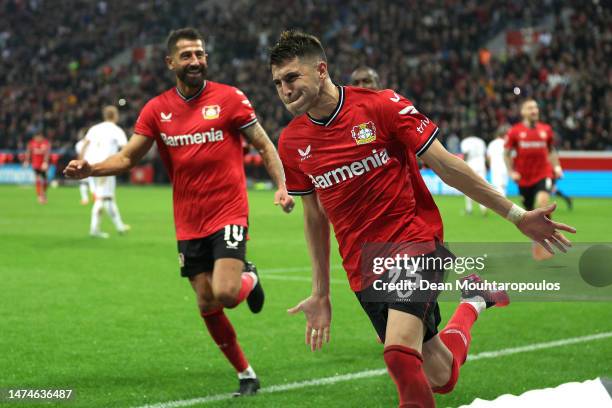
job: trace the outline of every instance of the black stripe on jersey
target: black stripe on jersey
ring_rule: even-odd
[[[310,194],[314,192],[315,190],[315,188],[311,188],[313,189],[305,191],[300,191],[288,190],[288,194],[294,196],[302,196]]]
[[[251,121],[243,125],[238,128],[240,130],[244,129],[256,123],[259,120],[256,118]]]
[[[416,155],[417,156],[421,156],[428,149],[435,139],[436,138],[439,131],[439,127],[438,129],[437,127],[428,139],[423,145],[420,149],[417,150]]]
[[[207,80],[206,82],[205,80],[200,90],[198,90],[195,94],[190,97],[185,97],[180,91],[177,86],[175,89],[177,93],[184,101],[188,102],[195,99],[196,98],[201,95],[207,84]]]
[[[307,115],[311,122],[318,125],[323,126],[328,126],[335,118],[339,113],[343,105],[344,101],[344,87],[338,85],[339,93],[339,100],[337,105],[333,113],[327,118],[323,120],[319,120],[312,118],[308,113]]]

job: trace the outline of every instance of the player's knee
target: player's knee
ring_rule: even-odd
[[[235,285],[227,284],[220,288],[215,291],[215,299],[225,307],[232,307],[236,305],[240,289],[240,285]]]

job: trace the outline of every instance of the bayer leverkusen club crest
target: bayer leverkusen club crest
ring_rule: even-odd
[[[360,124],[352,128],[352,136],[356,143],[358,145],[370,143],[376,140],[376,128],[373,122],[369,121],[370,122]]]
[[[204,106],[202,109],[202,114],[204,118],[204,119],[209,120],[218,118],[220,115],[220,110],[221,110],[219,105],[212,105],[208,106]]]

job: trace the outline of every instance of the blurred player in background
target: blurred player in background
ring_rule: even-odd
[[[40,204],[47,204],[47,197],[46,193],[48,185],[47,172],[49,168],[49,164],[51,149],[51,145],[48,139],[45,138],[42,132],[37,132],[29,142],[27,147],[25,159],[23,164],[25,168],[31,165],[35,175],[35,184],[37,197]]]
[[[504,139],[509,127],[507,126],[500,126],[497,130],[494,140],[491,141],[487,147],[486,155],[489,164],[491,179],[491,183],[493,186],[501,195],[506,196],[507,192],[508,176],[508,172],[504,157],[504,145],[505,141]]]
[[[466,163],[446,151],[436,139],[438,128],[432,121],[418,111],[411,102],[391,90],[377,92],[363,88],[336,86],[329,76],[324,49],[316,37],[295,31],[285,31],[271,50],[270,61],[273,81],[280,99],[294,118],[283,131],[279,140],[279,152],[287,177],[287,187],[290,194],[302,196],[305,235],[312,263],[312,295],[287,311],[293,313],[304,312],[306,319],[305,340],[314,352],[330,339],[331,305],[329,286],[330,222],[333,226],[351,287],[385,345],[384,362],[397,387],[401,407],[431,407],[435,405],[432,390],[442,393],[451,392],[458,379],[460,366],[465,362],[471,338],[470,331],[479,314],[488,306],[508,304],[507,295],[488,291],[467,291],[462,294],[462,301],[446,327],[439,334],[437,327],[441,319],[437,301],[405,302],[380,302],[366,300],[363,296],[369,289],[360,268],[363,246],[370,242],[415,243],[419,248],[430,247],[434,257],[445,250],[440,244],[443,240],[441,216],[420,174],[412,172],[408,157],[420,156],[444,181],[513,222],[521,232],[551,249],[547,239],[561,250],[570,243],[557,229],[575,231],[571,227],[556,223],[546,217],[555,207],[527,212],[501,196],[484,180],[473,172]],[[476,274],[464,278],[470,282],[480,281]]]
[[[104,121],[91,127],[86,133],[81,151],[82,158],[91,164],[100,163],[116,153],[127,144],[126,133],[118,126],[119,114],[118,109],[114,106],[105,106],[102,112]],[[90,188],[94,197],[94,202],[91,213],[90,236],[100,238],[109,238],[108,234],[100,230],[102,209],[104,209],[112,221],[117,231],[121,234],[126,233],[130,227],[123,223],[119,210],[115,200],[116,178],[113,174],[108,176],[94,177],[89,178]]]
[[[89,179],[83,179],[79,181],[79,189],[81,200],[81,204],[85,205],[89,204]],[[83,149],[85,145],[85,135],[86,133],[84,129],[79,130],[79,139],[75,146],[75,151],[78,159],[83,159],[83,155],[84,151]]]
[[[483,139],[476,136],[468,136],[461,141],[460,146],[461,151],[464,156],[464,159],[468,165],[477,175],[486,180],[486,145]],[[472,199],[466,195],[465,198],[465,210],[466,214],[472,214]],[[480,210],[483,215],[486,214],[487,209],[484,205],[480,204]]]
[[[378,73],[373,69],[369,67],[364,66],[356,68],[351,75],[351,80],[350,78],[351,85],[368,89],[377,90],[381,89],[381,85]]]
[[[539,110],[537,102],[531,98],[527,98],[521,104],[520,110],[522,121],[516,124],[508,131],[505,143],[505,161],[511,178],[518,184],[520,194],[523,199],[524,207],[528,210],[546,207],[550,200],[553,178],[561,178],[563,174],[558,155],[554,145],[554,134],[551,126],[539,121]],[[550,255],[539,246],[534,243],[533,250],[534,259],[547,259]],[[515,157],[511,158],[514,150]]]
[[[252,313],[260,313],[264,302],[264,293],[254,266],[245,262],[248,221],[248,205],[243,157],[242,136],[258,150],[269,173],[277,188],[274,199],[288,213],[293,207],[293,200],[287,193],[284,173],[276,149],[259,123],[253,108],[245,95],[237,88],[207,80],[207,56],[201,34],[191,27],[172,31],[167,40],[167,67],[176,75],[176,86],[149,101],[142,110],[135,126],[135,133],[122,151],[101,163],[91,165],[85,161],[71,161],[64,172],[68,177],[106,176],[123,172],[137,164],[155,142],[170,177],[173,187],[174,214],[181,275],[188,278],[195,292],[198,308],[212,338],[237,372],[239,383],[235,396],[255,394],[260,386],[259,380],[238,343],[235,330],[224,312],[224,308],[234,308],[246,299]]]

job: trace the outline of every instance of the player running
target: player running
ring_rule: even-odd
[[[84,160],[93,165],[102,162],[116,153],[127,144],[126,133],[118,126],[119,114],[118,109],[114,106],[105,106],[102,112],[104,121],[91,127],[86,133],[80,155]],[[108,233],[100,231],[101,216],[103,208],[111,219],[116,229],[121,234],[125,234],[131,227],[123,223],[120,212],[115,200],[116,176],[109,175],[101,177],[89,177],[89,186],[94,198],[94,202],[91,212],[90,235],[97,238],[109,238]]]
[[[47,204],[47,197],[46,193],[48,186],[47,172],[49,168],[49,164],[51,149],[51,145],[48,139],[47,140],[41,132],[37,132],[29,142],[27,146],[26,154],[23,166],[28,167],[31,165],[35,175],[35,183],[37,198],[40,204]]]
[[[539,121],[539,111],[537,103],[534,99],[528,98],[522,102],[520,112],[523,120],[516,124],[508,131],[505,144],[505,161],[511,178],[518,184],[525,208],[529,210],[546,207],[549,204],[553,178],[561,178],[563,174],[558,155],[554,145],[554,138],[553,131],[550,125]],[[535,259],[544,259],[549,257],[539,246],[533,245],[533,255]],[[517,154],[512,158],[512,151]]]
[[[224,312],[224,308],[233,308],[246,299],[252,312],[257,313],[263,308],[264,294],[253,264],[245,264],[245,258],[248,223],[248,205],[242,153],[241,134],[259,150],[266,167],[278,189],[273,199],[288,213],[293,207],[293,199],[288,195],[285,185],[283,169],[274,146],[261,126],[247,97],[237,88],[207,80],[207,56],[202,35],[192,27],[171,31],[167,41],[167,66],[176,75],[176,86],[149,101],[142,110],[135,126],[135,133],[127,144],[119,153],[100,163],[92,165],[85,161],[71,161],[64,172],[68,177],[106,176],[120,173],[134,166],[155,143],[172,182],[174,211],[181,275],[188,278],[195,292],[199,310],[211,336],[238,374],[239,386],[236,396],[255,394],[259,387],[259,380],[237,341],[236,332]]]
[[[477,175],[486,180],[486,161],[485,157],[486,153],[486,145],[483,139],[476,136],[468,136],[461,141],[460,146],[461,151],[464,156],[464,159],[468,165]],[[472,199],[466,195],[465,198],[465,210],[466,214],[471,215],[472,213]],[[480,203],[480,210],[483,215],[486,214],[486,207]]]
[[[288,311],[292,313],[304,312],[307,320],[305,337],[312,350],[320,349],[330,338],[331,308],[329,288],[329,222],[333,225],[349,283],[385,345],[384,360],[399,392],[400,406],[434,407],[433,392],[451,392],[457,381],[460,367],[465,361],[471,339],[470,330],[478,316],[487,306],[508,304],[504,293],[467,292],[447,326],[439,333],[440,312],[435,298],[420,302],[380,302],[364,300],[372,280],[364,280],[359,267],[364,245],[372,242],[413,243],[415,247],[430,247],[432,258],[448,251],[439,243],[443,241],[441,216],[419,173],[412,171],[411,162],[418,156],[447,183],[516,224],[520,231],[551,250],[552,244],[562,250],[570,243],[558,230],[574,232],[573,228],[550,220],[545,216],[555,210],[554,206],[529,212],[518,207],[500,195],[461,160],[446,151],[436,139],[438,128],[432,121],[418,111],[411,102],[391,90],[374,91],[361,88],[336,86],[330,79],[324,51],[317,37],[294,31],[283,32],[271,51],[270,60],[273,81],[283,104],[295,117],[283,131],[279,143],[279,154],[285,166],[289,194],[303,196],[305,233],[313,267],[312,295]],[[479,278],[471,274],[466,279],[474,283]]]

